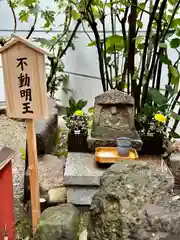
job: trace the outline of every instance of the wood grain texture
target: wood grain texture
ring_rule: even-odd
[[[34,120],[30,119],[29,119],[27,121],[27,133],[28,147],[29,167],[28,166],[30,177],[30,187],[31,197],[32,217],[32,222],[33,232],[35,232],[37,225],[39,221],[40,213],[40,196],[39,189],[38,170],[37,150],[36,145],[36,138]]]
[[[13,38],[9,41],[2,47],[0,49],[0,53],[4,52],[6,50],[18,42],[20,42],[24,44],[30,48],[31,48],[44,55],[46,55],[52,57],[53,57],[53,54],[50,53],[42,48],[37,46],[32,42],[31,41],[26,39],[26,38],[18,36],[17,35],[13,33],[12,36]]]
[[[44,55],[34,50],[19,42],[18,42],[2,53],[3,75],[4,75],[5,91],[7,106],[7,113],[8,117],[12,118],[35,119],[43,119],[48,116],[47,97],[46,83],[45,68],[45,62]],[[27,113],[23,114],[23,104],[26,99],[21,97],[20,90],[29,88],[27,86],[20,88],[19,85],[19,80],[20,74],[26,75],[27,73],[30,78],[30,85],[29,87],[31,90],[32,100],[30,104],[31,108],[29,110],[33,110],[33,113]],[[23,72],[20,67],[17,67],[18,63],[17,58],[27,58],[26,62],[28,66],[24,65]]]

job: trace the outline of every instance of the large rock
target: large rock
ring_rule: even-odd
[[[63,204],[58,206],[54,207],[47,208],[42,214],[33,239],[36,240],[75,240],[77,236],[79,226],[80,216],[79,210],[77,208],[70,204]]]
[[[175,237],[180,237],[180,201],[173,197],[168,191],[173,187],[171,180],[166,172],[163,173],[155,167],[139,161],[123,161],[114,165],[105,172],[101,178],[101,185],[100,189],[93,198],[90,210],[90,220],[88,228],[88,240],[110,240],[129,240],[133,239],[140,240],[144,240],[177,239]]]

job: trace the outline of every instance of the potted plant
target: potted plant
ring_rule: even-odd
[[[157,113],[152,116],[151,120],[145,117],[140,117],[140,121],[143,126],[141,129],[139,127],[139,132],[141,139],[143,143],[142,148],[140,152],[140,154],[151,155],[158,155],[163,153],[164,151],[163,144],[164,134],[165,120],[163,119],[166,119],[163,114],[159,113]],[[157,120],[157,116],[160,116],[160,119],[162,118],[163,120]]]
[[[68,137],[68,151],[71,152],[87,152],[88,150],[87,140],[88,130],[88,126],[87,117],[85,113],[81,110],[77,110],[74,114],[67,119],[67,126],[69,130]]]
[[[136,119],[136,127],[138,131],[143,142],[142,149],[140,153],[151,155],[162,154],[164,151],[164,140],[175,138],[179,138],[180,136],[175,132],[176,128],[175,123],[178,123],[180,119],[180,116],[174,112],[174,107],[178,104],[179,94],[171,85],[166,85],[166,90],[168,94],[164,94],[160,93],[157,89],[149,89],[147,101],[144,106],[141,110]],[[169,123],[172,118],[174,120],[174,124],[172,128],[170,127]]]

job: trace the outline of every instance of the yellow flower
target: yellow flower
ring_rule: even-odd
[[[166,121],[166,117],[162,114],[155,114],[155,120],[160,122],[165,123]]]
[[[74,115],[79,116],[84,116],[84,111],[80,110],[76,110],[74,114]]]

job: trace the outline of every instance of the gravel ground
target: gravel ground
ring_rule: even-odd
[[[23,191],[23,182],[24,166],[24,162],[21,158],[21,154],[20,149],[25,148],[26,135],[25,128],[25,123],[24,123],[20,121],[15,121],[6,117],[7,116],[1,115],[0,118],[0,145],[9,147],[15,150],[16,154],[12,162],[13,164],[12,173],[13,171],[13,184],[14,188],[15,208],[15,213],[18,221],[20,216],[21,217],[19,209],[20,208],[20,204],[19,199],[22,195]]]

